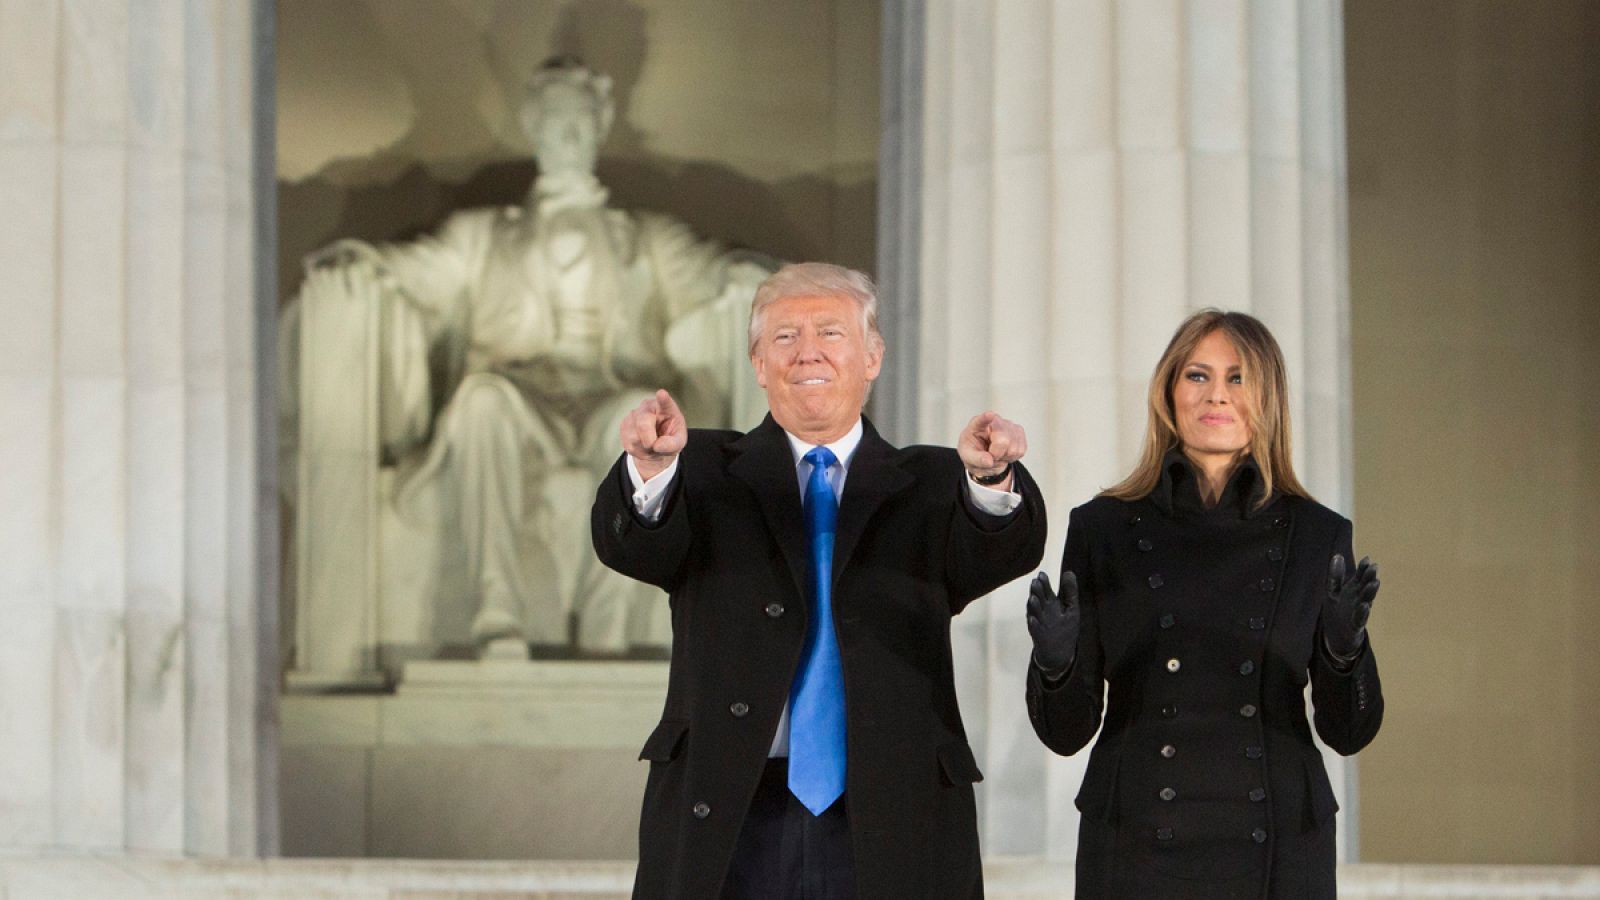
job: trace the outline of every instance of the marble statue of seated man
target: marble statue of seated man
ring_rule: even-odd
[[[379,245],[343,240],[311,256],[298,303],[378,303],[379,436],[384,460],[395,467],[394,514],[436,518],[433,541],[454,543],[459,589],[420,601],[459,607],[473,639],[491,655],[525,656],[528,644],[572,646],[587,652],[612,653],[667,644],[670,629],[664,596],[598,565],[590,546],[586,513],[596,484],[615,460],[619,420],[659,384],[679,385],[693,425],[748,425],[744,409],[759,409],[759,397],[743,398],[730,374],[744,360],[741,322],[756,287],[774,266],[764,256],[728,252],[669,216],[613,209],[595,174],[596,155],[614,117],[610,80],[568,58],[547,64],[531,80],[519,119],[535,150],[540,172],[522,205],[458,211],[432,234],[414,241]],[[421,492],[446,485],[449,503],[418,501]]]

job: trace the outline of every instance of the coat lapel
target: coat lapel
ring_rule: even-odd
[[[754,491],[771,534],[775,536],[801,597],[807,596],[808,566],[807,539],[793,453],[785,433],[768,414],[761,424],[731,445],[737,455],[727,470]],[[914,479],[894,463],[894,448],[880,437],[870,422],[863,420],[864,434],[850,462],[841,502],[835,538],[833,577],[835,583],[851,557],[875,512],[889,497],[910,485]]]
[[[876,511],[889,497],[910,485],[914,479],[911,475],[898,467],[895,462],[895,448],[880,437],[870,422],[863,418],[864,434],[850,462],[841,501],[834,548],[833,579],[836,584]]]
[[[738,454],[727,470],[751,489],[757,498],[771,534],[775,536],[801,597],[807,595],[807,540],[796,472],[796,464],[786,435],[769,414],[760,425],[733,443],[732,448]]]

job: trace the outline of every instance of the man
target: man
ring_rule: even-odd
[[[977,416],[962,431],[956,449],[890,446],[860,414],[885,352],[870,279],[834,265],[786,265],[761,285],[751,308],[750,357],[771,414],[750,433],[691,430],[665,390],[640,404],[621,423],[623,455],[599,489],[592,513],[593,540],[600,560],[618,571],[670,591],[673,634],[671,676],[663,716],[640,755],[651,762],[642,813],[636,898],[980,897],[982,884],[972,784],[981,779],[962,727],[952,677],[949,620],[974,599],[1035,568],[1046,537],[1045,506],[1020,460],[1027,446],[1023,428],[990,412]]]

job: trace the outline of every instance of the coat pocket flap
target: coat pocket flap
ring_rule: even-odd
[[[658,724],[644,744],[639,756],[639,760],[646,760],[654,762],[667,762],[675,758],[680,751],[690,723],[682,719],[663,719]]]
[[[969,745],[964,741],[952,741],[938,747],[937,754],[945,782],[950,785],[966,785],[981,782],[984,777],[977,764]]]
[[[1085,775],[1074,803],[1078,810],[1086,816],[1104,822],[1112,822],[1116,818],[1114,813],[1117,783],[1120,766],[1120,752],[1111,751],[1091,754]]]
[[[1310,751],[1304,758],[1305,775],[1307,794],[1307,811],[1309,815],[1309,826],[1320,827],[1331,821],[1338,810],[1339,806],[1333,792],[1321,758],[1315,751]]]

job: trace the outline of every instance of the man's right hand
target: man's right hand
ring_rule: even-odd
[[[1046,675],[1057,677],[1065,674],[1075,660],[1080,624],[1078,589],[1075,574],[1067,569],[1063,574],[1062,592],[1059,598],[1051,589],[1051,584],[1047,574],[1040,572],[1030,584],[1027,612],[1028,627],[1034,643],[1033,660]]]
[[[620,434],[623,451],[632,458],[641,477],[648,481],[671,465],[687,443],[687,423],[679,407],[667,391],[662,389],[633,409],[621,421]]]

